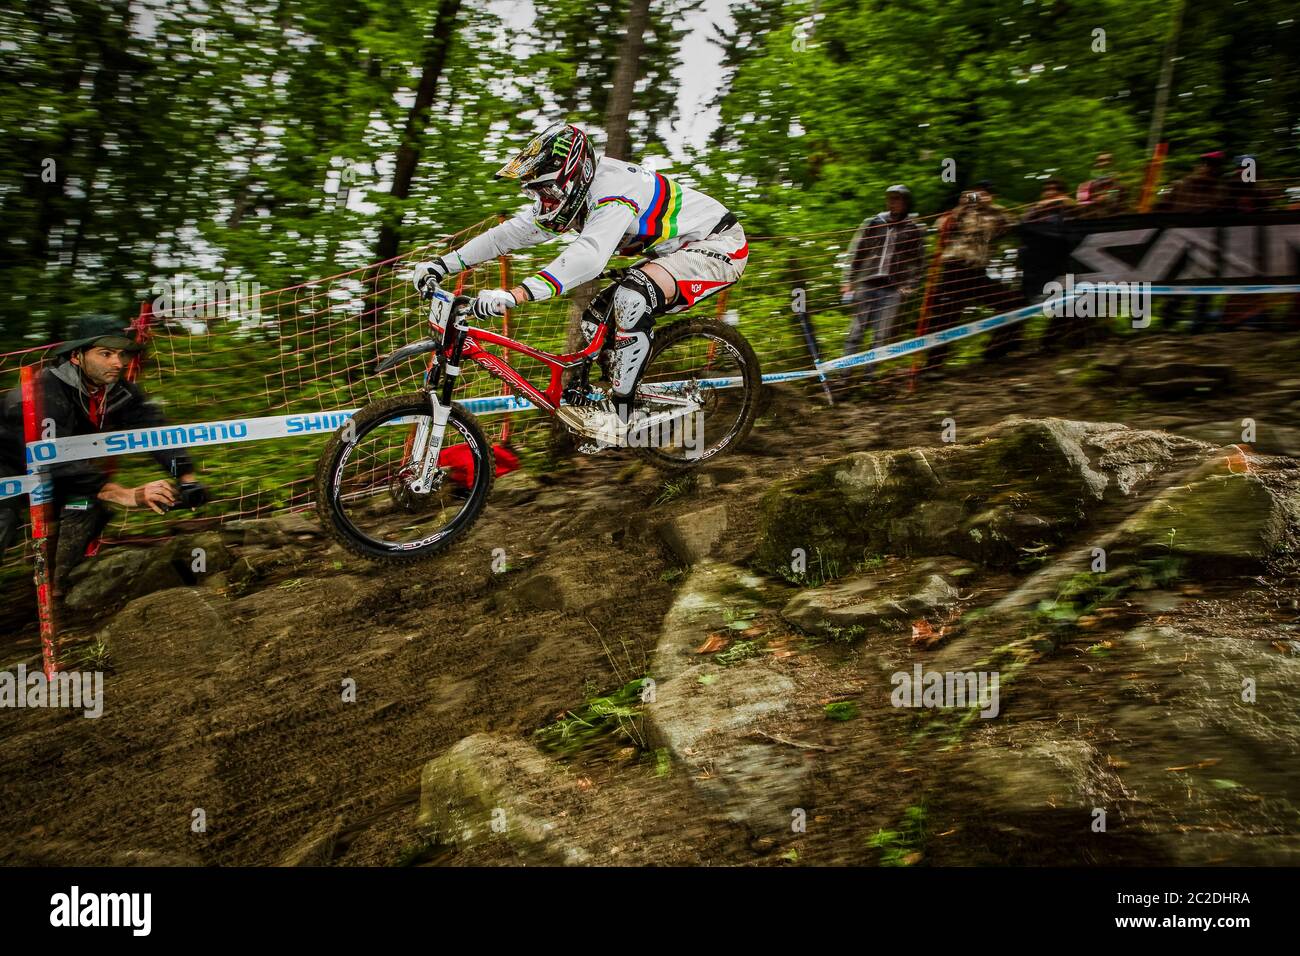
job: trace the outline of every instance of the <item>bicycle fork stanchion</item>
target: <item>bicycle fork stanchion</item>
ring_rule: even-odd
[[[460,373],[460,363],[465,338],[469,325],[462,312],[447,316],[443,339],[443,347],[439,350],[436,368],[429,391],[432,425],[418,424],[412,451],[412,460],[419,463],[419,471],[411,486],[416,493],[428,493],[431,489],[452,407],[452,393]],[[450,356],[446,352],[450,340]]]
[[[40,475],[39,483],[30,490],[31,531],[34,555],[34,582],[36,590],[43,665],[46,678],[52,678],[58,668],[55,640],[55,624],[52,593],[52,556],[50,548],[49,530],[51,502],[53,498],[53,483],[46,471],[38,466],[34,460],[29,460],[28,473]],[[35,371],[30,365],[21,368],[20,379],[23,403],[25,441],[30,444],[42,440],[40,425],[43,418],[43,408]]]

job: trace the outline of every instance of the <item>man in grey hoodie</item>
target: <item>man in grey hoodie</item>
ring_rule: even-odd
[[[912,293],[923,270],[924,262],[922,229],[911,218],[912,195],[905,185],[893,185],[886,190],[886,210],[866,219],[858,229],[850,246],[842,288],[843,301],[854,305],[854,317],[845,342],[845,356],[859,351],[867,327],[872,330],[871,347],[887,343],[894,336],[894,323],[902,300]]]
[[[36,379],[43,404],[42,415],[45,428],[56,438],[110,431],[153,427],[164,423],[162,415],[137,386],[124,380],[131,355],[142,348],[134,341],[134,334],[111,316],[88,316],[79,323],[78,337],[54,350],[54,364],[43,369]],[[148,508],[160,514],[180,504],[193,507],[206,502],[207,492],[196,480],[194,463],[184,450],[159,448],[151,454],[175,480],[161,479],[131,489],[115,482],[100,460],[85,460],[56,463],[48,469],[54,486],[54,513],[60,524],[55,572],[56,592],[68,573],[83,559],[87,544],[97,538],[111,516],[107,503],[129,508]],[[0,400],[0,478],[26,473],[22,391],[14,389]],[[20,526],[20,508],[27,505],[21,498],[0,499],[0,554],[12,543]]]

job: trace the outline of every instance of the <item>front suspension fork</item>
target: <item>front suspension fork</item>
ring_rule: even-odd
[[[431,371],[426,387],[431,409],[431,421],[421,418],[417,423],[408,462],[415,464],[415,476],[410,485],[412,491],[423,494],[432,490],[436,477],[439,457],[452,407],[452,393],[461,370],[460,365],[468,323],[463,315],[458,315],[448,324],[444,337],[444,347],[450,342],[450,347],[440,351],[436,368]]]

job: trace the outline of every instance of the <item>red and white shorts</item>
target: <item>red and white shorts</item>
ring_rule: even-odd
[[[674,314],[690,308],[699,301],[724,289],[738,281],[745,270],[749,254],[748,243],[743,229],[738,222],[725,230],[705,239],[688,242],[674,252],[649,260],[667,270],[676,281],[681,299],[676,306],[666,309],[664,314]]]

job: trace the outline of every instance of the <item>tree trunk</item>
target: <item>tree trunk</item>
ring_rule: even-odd
[[[649,24],[650,0],[631,0],[626,18],[624,42],[615,68],[605,121],[606,133],[606,155],[623,159],[631,159],[631,146],[628,129],[628,119],[631,109],[635,84],[641,73],[640,56],[643,48],[644,34]]]
[[[462,0],[441,0],[432,35],[426,48],[423,70],[413,105],[408,115],[406,127],[397,153],[394,177],[390,195],[398,199],[407,199],[420,155],[420,140],[427,125],[426,118],[445,64],[448,50],[454,35],[455,22]],[[381,227],[377,250],[377,259],[382,260],[397,256],[400,242],[399,218],[384,223]]]

